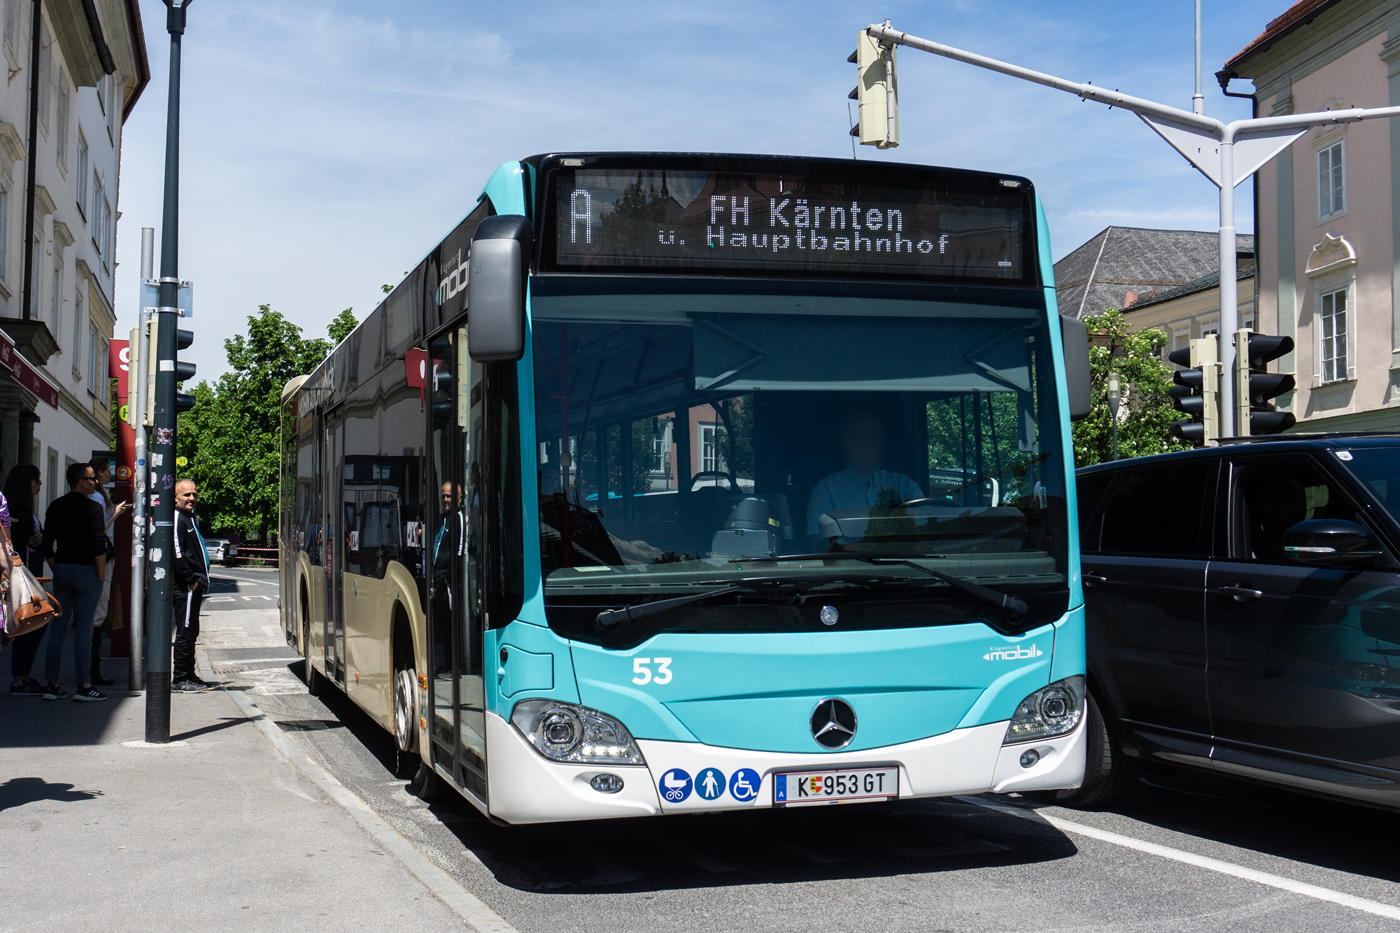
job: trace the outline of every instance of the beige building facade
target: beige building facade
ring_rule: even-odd
[[[1256,174],[1259,331],[1293,336],[1297,349],[1279,361],[1279,371],[1294,373],[1298,389],[1277,401],[1300,422],[1294,432],[1373,430],[1400,430],[1400,188],[1400,120],[1379,120],[1312,129]],[[1258,116],[1400,105],[1400,3],[1393,0],[1301,0],[1271,23],[1257,39],[1228,62],[1220,76],[1252,80]]]

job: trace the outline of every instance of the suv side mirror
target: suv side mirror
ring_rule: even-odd
[[[483,219],[474,234],[470,250],[467,295],[468,318],[467,323],[468,348],[472,360],[483,362],[519,360],[524,354],[526,285],[533,248],[533,229],[528,219],[520,215],[498,215]]]
[[[1356,522],[1334,519],[1313,519],[1300,522],[1287,529],[1283,536],[1283,551],[1289,559],[1300,562],[1327,565],[1353,565],[1370,563],[1383,554],[1370,532]]]

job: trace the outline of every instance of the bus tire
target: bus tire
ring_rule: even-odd
[[[430,765],[420,760],[417,772],[407,786],[408,792],[414,796],[425,801],[432,801],[441,797],[444,789],[444,783],[441,778]]]
[[[312,646],[310,634],[309,608],[307,595],[303,587],[300,600],[302,627],[302,639],[304,658],[304,681],[310,696],[317,697],[321,695],[322,689],[321,677],[314,668],[311,657],[312,653]]]
[[[397,777],[406,778],[415,773],[416,765],[422,763],[418,751],[418,728],[415,698],[415,678],[413,669],[409,667],[396,667],[393,685],[393,713],[395,748],[395,763],[394,772]]]
[[[1086,698],[1086,706],[1088,737],[1084,782],[1078,789],[1049,792],[1049,803],[1079,809],[1097,809],[1107,807],[1120,798],[1136,782],[1140,772],[1140,765],[1137,759],[1124,756],[1121,744],[1110,728],[1093,693],[1089,692]]]

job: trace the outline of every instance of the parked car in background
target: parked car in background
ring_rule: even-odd
[[[1055,794],[1065,805],[1104,806],[1132,782],[1143,761],[1199,769],[1384,807],[1400,808],[1400,484],[1400,436],[1349,435],[1270,438],[1083,468],[1077,474],[1088,662],[1090,744],[1086,777],[1080,789]]]
[[[217,563],[228,564],[237,556],[237,546],[222,538],[205,538],[204,541],[207,558],[211,564]]]

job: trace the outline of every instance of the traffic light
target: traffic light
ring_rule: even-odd
[[[1262,436],[1280,433],[1294,426],[1297,420],[1292,413],[1277,411],[1269,400],[1293,389],[1296,381],[1291,374],[1267,372],[1267,364],[1292,351],[1295,343],[1291,337],[1259,334],[1242,328],[1235,336],[1236,357],[1235,361],[1236,431],[1241,436]]]
[[[197,366],[192,362],[181,360],[177,358],[175,366],[176,383],[184,382],[195,377]],[[177,392],[175,396],[175,410],[177,414],[190,410],[195,406],[195,399],[192,394]],[[184,329],[177,329],[177,336],[176,343],[177,351],[185,349],[192,345],[194,338],[193,331]]]
[[[893,46],[885,46],[870,36],[867,30],[863,29],[858,33],[856,50],[847,59],[858,66],[858,81],[848,98],[858,101],[858,122],[851,130],[851,136],[857,136],[862,145],[874,145],[881,149],[893,148],[899,144],[895,50]]]
[[[1177,371],[1174,376],[1175,384],[1169,390],[1176,408],[1191,417],[1174,423],[1170,427],[1171,433],[1178,438],[1202,446],[1214,446],[1219,436],[1219,407],[1218,398],[1220,373],[1218,335],[1210,335],[1190,341],[1190,347],[1172,351],[1167,358],[1173,363],[1187,368]]]

